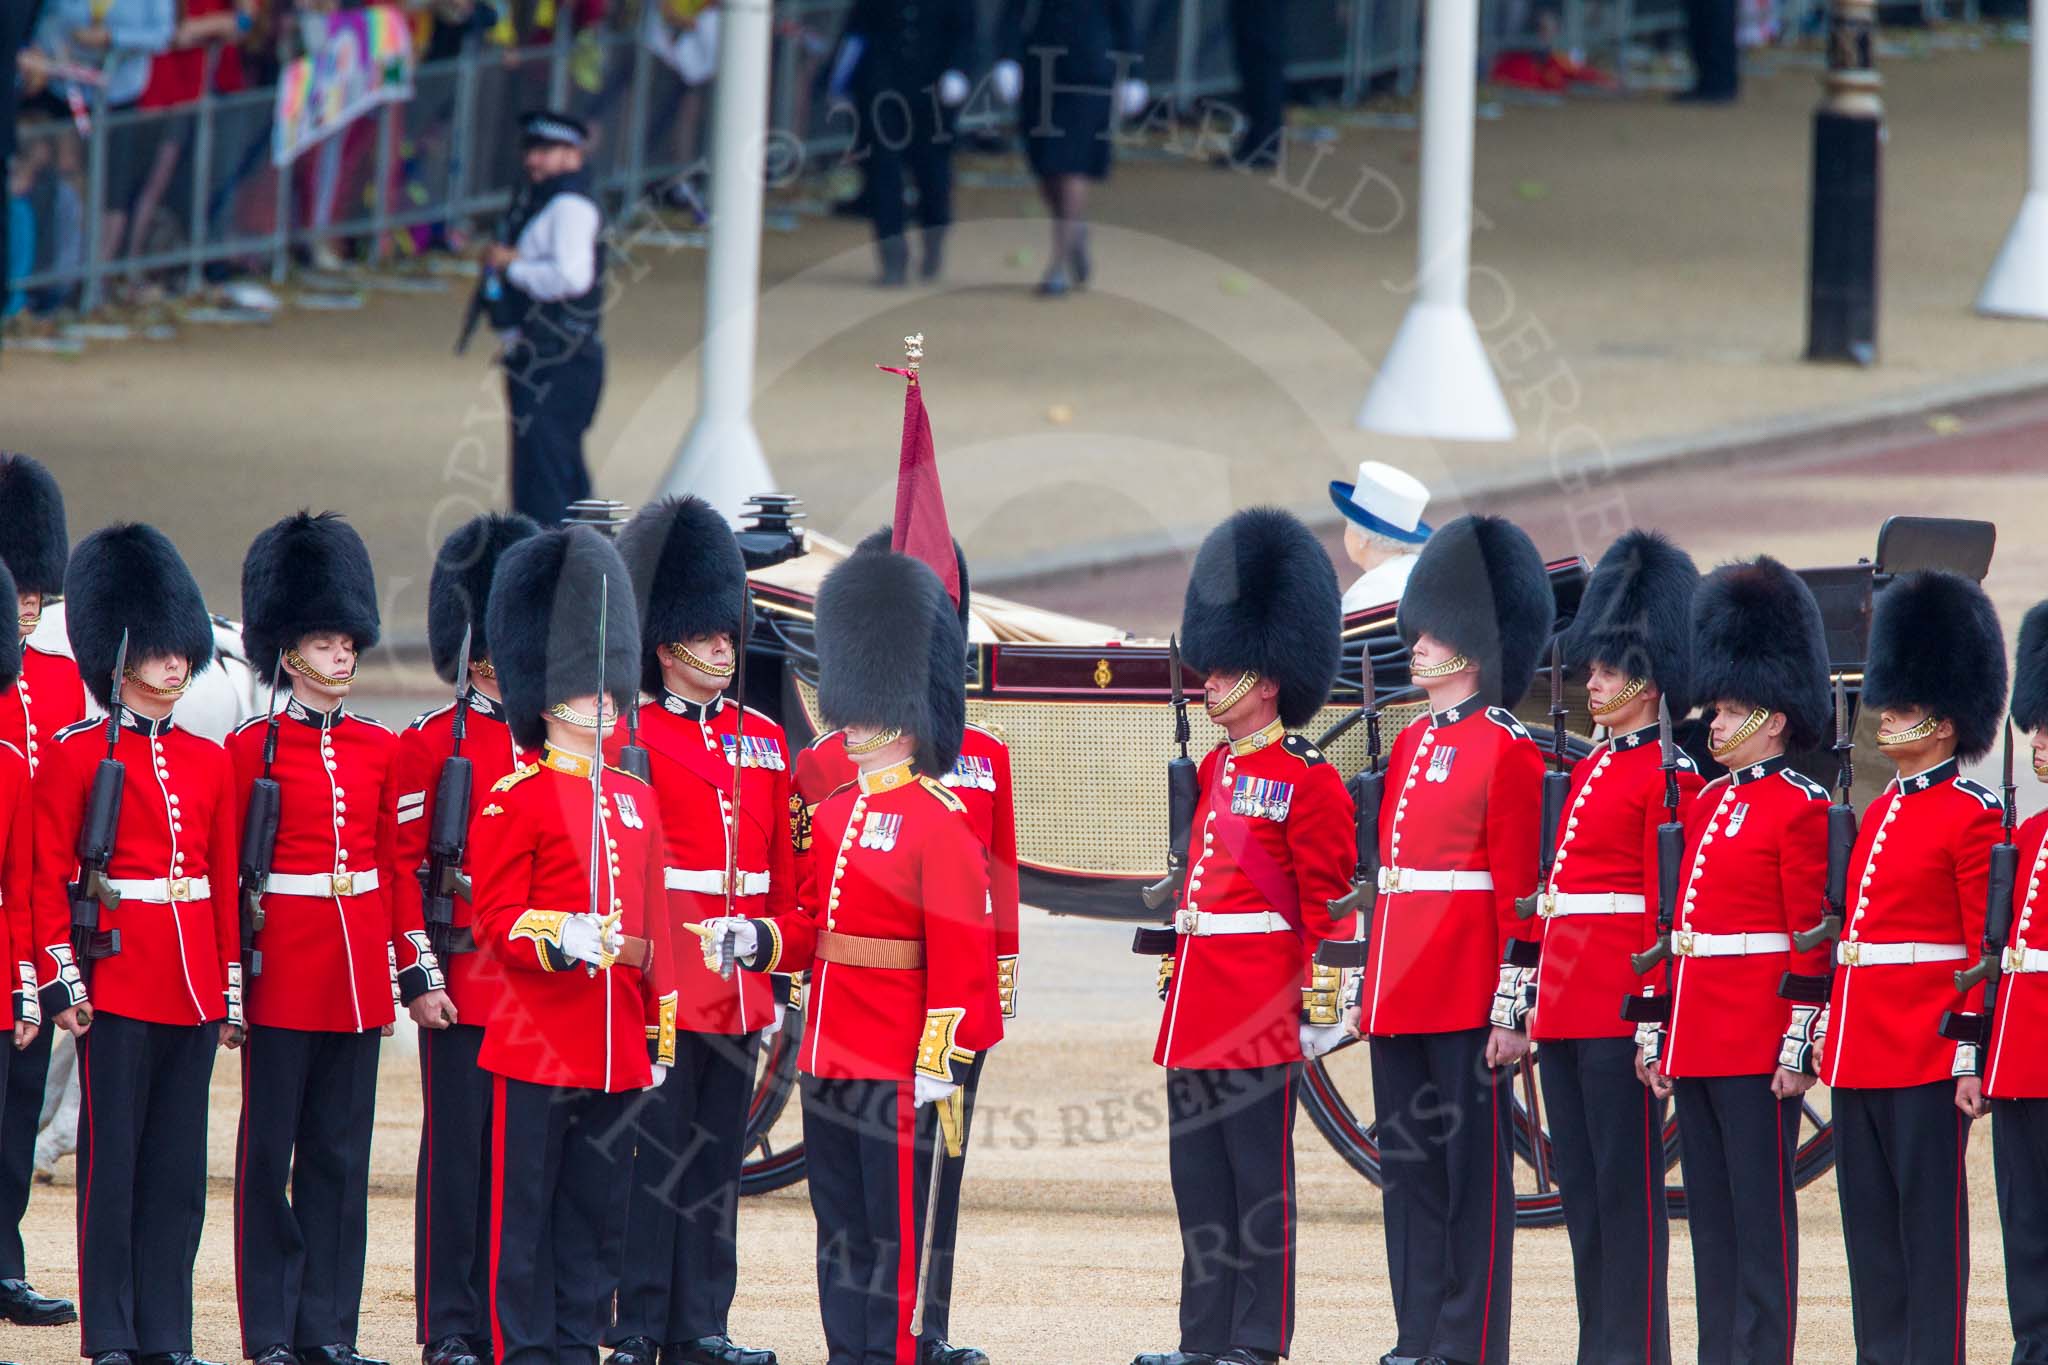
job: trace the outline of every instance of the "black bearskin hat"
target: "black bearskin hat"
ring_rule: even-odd
[[[958,756],[965,724],[965,645],[955,608],[937,575],[921,561],[896,553],[861,552],[850,557],[826,576],[817,598],[816,644],[819,662],[819,708],[833,726],[856,724],[899,729],[916,738],[916,762],[921,771],[936,778],[951,770]]]
[[[351,636],[358,655],[374,646],[379,638],[379,618],[373,570],[366,547],[357,532],[336,512],[299,512],[272,525],[254,539],[243,561],[241,591],[244,645],[254,673],[264,681],[282,681],[284,673],[272,680],[281,653],[307,635],[329,630]]]
[[[2031,732],[2048,723],[2048,602],[2042,602],[2028,611],[2022,622],[2015,656],[2011,713],[2014,723],[2023,731]]]
[[[62,493],[53,477],[41,463],[26,454],[0,454],[0,560],[10,570],[18,592],[39,592],[50,596],[62,592],[68,554],[68,533]]]
[[[1525,531],[1505,518],[1470,514],[1443,525],[1424,545],[1403,592],[1397,612],[1397,629],[1410,648],[1425,632],[1478,664],[1482,696],[1489,704],[1512,708],[1520,701],[1533,681],[1539,654],[1550,637],[1555,617],[1555,600],[1541,556]]]
[[[1332,561],[1312,532],[1293,514],[1270,506],[1239,510],[1210,533],[1197,552],[1186,591],[1179,639],[1183,658],[1197,672],[1250,671],[1277,682],[1281,723],[1290,728],[1306,724],[1327,700],[1339,668],[1342,621],[1341,598]]]
[[[1748,704],[1787,715],[1787,746],[1794,751],[1814,748],[1829,733],[1832,714],[1829,662],[1820,608],[1806,584],[1778,560],[1764,556],[1719,566],[1703,579],[1693,601],[1694,694],[1701,705],[1724,701]]]
[[[0,629],[0,688],[12,687],[20,673],[23,643],[18,630]],[[14,580],[4,559],[0,559],[0,602],[13,602],[19,597]]]
[[[492,657],[485,620],[491,585],[500,555],[517,542],[541,532],[538,524],[523,514],[483,513],[450,533],[438,551],[429,581],[428,634],[431,659],[437,675],[453,685],[466,670],[461,655],[464,627],[471,627],[471,659],[486,660]]]
[[[662,689],[662,672],[656,653],[658,647],[706,634],[730,633],[737,648],[744,648],[752,627],[752,607],[744,559],[726,518],[698,497],[667,498],[644,507],[622,530],[617,544],[632,576],[641,622],[643,656],[640,685],[651,694]]]
[[[596,531],[581,526],[548,530],[523,539],[504,552],[493,578],[486,614],[499,685],[513,738],[523,746],[538,746],[545,738],[545,712],[557,703],[597,691],[599,667],[597,641],[600,583],[608,580],[604,666],[605,688],[622,712],[636,703],[641,655],[637,613],[630,575],[614,544]]]
[[[67,634],[76,661],[90,692],[103,708],[112,709],[111,677],[125,629],[128,634],[128,657],[131,667],[155,656],[177,656],[189,660],[193,677],[210,666],[214,652],[213,625],[197,584],[175,547],[158,529],[142,523],[118,523],[100,529],[82,540],[71,555],[64,582]]]
[[[971,613],[970,600],[971,589],[968,565],[962,548],[956,538],[953,543],[960,594],[956,612],[961,623],[964,636]],[[889,527],[883,527],[863,538],[856,546],[855,553],[892,552],[893,530]]]
[[[2005,707],[2007,672],[2002,630],[1992,603],[1979,584],[1958,574],[1931,569],[1897,577],[1878,594],[1873,613],[1861,703],[1879,708],[1917,706],[1953,723],[1959,755],[1966,763],[1980,758],[1992,748]]]
[[[1575,618],[1560,637],[1562,660],[1574,669],[1597,661],[1653,683],[1666,699],[1673,717],[1683,717],[1692,707],[1692,600],[1701,577],[1691,556],[1657,532],[1637,529],[1622,534],[1604,553],[1584,589]]]

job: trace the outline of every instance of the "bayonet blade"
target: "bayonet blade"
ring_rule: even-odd
[[[1846,690],[1843,676],[1837,672],[1833,677],[1833,700],[1835,739],[1837,750],[1850,744],[1850,739],[1846,701]]]
[[[1170,635],[1169,649],[1172,697],[1173,705],[1178,709],[1186,704],[1182,678],[1183,668],[1176,634]]]
[[[459,652],[460,665],[455,683],[455,689],[458,700],[465,694],[472,660],[473,632],[473,621],[465,620]]]
[[[2008,718],[2003,724],[2002,799],[2005,842],[2012,842],[2016,820],[2016,789],[2014,763],[2014,730]]]
[[[1658,702],[1658,724],[1661,766],[1668,772],[1677,768],[1677,747],[1674,740],[1672,719],[1667,698],[1660,694]]]
[[[1550,715],[1554,720],[1563,716],[1567,710],[1564,700],[1563,672],[1561,658],[1561,636],[1553,636],[1550,647],[1549,673],[1550,677]]]
[[[122,707],[121,697],[126,671],[126,661],[129,651],[130,631],[124,626],[117,650],[116,658],[112,670],[110,694],[113,704],[111,709],[117,716]]]

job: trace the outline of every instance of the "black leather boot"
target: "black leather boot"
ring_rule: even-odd
[[[743,1347],[723,1334],[670,1344],[664,1351],[662,1365],[778,1365],[776,1353],[769,1350]]]
[[[0,1280],[0,1318],[20,1326],[54,1326],[75,1323],[78,1315],[72,1301],[41,1294],[23,1279]]]

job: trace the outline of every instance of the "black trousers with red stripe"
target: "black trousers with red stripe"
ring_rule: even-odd
[[[1370,1039],[1377,1134],[1381,1153],[1389,1274],[1397,1318],[1396,1355],[1435,1356],[1472,1365],[1503,1365],[1508,1360],[1515,1201],[1511,1166],[1509,1071],[1493,1071],[1484,1061],[1488,1027],[1457,1032],[1379,1037]]]
[[[1670,1359],[1667,1289],[1668,1245],[1663,1136],[1665,1107],[1635,1075],[1636,1045],[1631,1037],[1543,1040],[1538,1065],[1552,1146],[1552,1157],[1572,1254],[1578,1317],[1578,1365],[1665,1365]]]
[[[633,1105],[643,1092],[618,1093],[542,1085],[497,1076],[493,1096],[491,1303],[495,1365],[596,1365],[602,1336],[610,1320],[625,1222],[625,1183],[632,1147]]]
[[[188,1026],[151,1023],[101,1012],[78,1045],[82,1080],[77,1209],[80,1273],[81,1355],[89,1357],[121,1349],[144,1356],[191,1351],[193,1272],[205,1215],[208,1092],[219,1036],[217,1023]]]
[[[237,1144],[235,1197],[237,1282],[244,1354],[251,1357],[280,1343],[301,1350],[355,1342],[365,1268],[369,1172],[380,1032],[321,1032],[252,1025],[242,1049],[244,1101]]]
[[[19,1224],[25,1213],[33,1183],[34,1150],[40,1122],[46,1079],[56,1028],[53,1020],[46,1019],[33,1044],[17,1053],[9,1045],[0,1049],[11,1054],[5,1069],[4,1086],[0,1086],[0,1280],[29,1278]]]
[[[1968,1196],[1964,1160],[1970,1121],[1954,1106],[1955,1082],[1945,1081],[1888,1089],[1834,1088],[1832,1096],[1837,1183],[1847,1255],[1858,1365],[1920,1365],[1965,1360],[1966,1295],[1969,1276]]]
[[[1799,1246],[1794,1158],[1798,1142],[1801,1099],[1777,1099],[1771,1092],[1771,1074],[1674,1078],[1674,1092],[1695,1277],[1700,1365],[1792,1365],[1797,1315]]]
[[[926,1291],[920,1341],[949,1341],[954,1262],[959,1228],[960,1198],[979,1082],[987,1052],[977,1052],[962,1081],[963,1109],[962,1155],[958,1160],[949,1159],[940,1175],[940,1192],[932,1236],[933,1253]]]
[[[817,1277],[829,1365],[916,1365],[919,1347],[910,1334],[936,1118],[931,1106],[913,1110],[913,1087],[909,1081],[825,1080],[806,1075],[800,1078],[809,1191],[817,1227]]]
[[[1992,1100],[1996,1194],[2002,1229],[2006,1288],[2015,1346],[2012,1358],[2014,1365],[2048,1365],[2048,1099]]]
[[[746,1119],[753,1091],[760,1033],[737,1036],[678,1032],[675,1063],[663,1085],[634,1111],[634,1150],[617,1318],[605,1340],[614,1345],[641,1336],[662,1345],[727,1334],[729,1309],[737,1286],[737,1222]]]
[[[476,1064],[485,1031],[480,1025],[458,1024],[444,1029],[420,1031],[420,1063],[424,1110],[415,1192],[415,1269],[417,1332],[421,1344],[458,1336],[481,1347],[490,1337],[489,1286],[491,1104],[494,1078]]]
[[[1237,1346],[1286,1356],[1294,1323],[1296,1213],[1292,1144],[1297,1066],[1290,1064],[1235,1070],[1173,1069],[1167,1075],[1170,1173],[1183,1246],[1179,1349],[1190,1354],[1218,1355]]]

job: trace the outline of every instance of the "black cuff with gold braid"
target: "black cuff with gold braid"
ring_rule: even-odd
[[[771,919],[754,919],[749,922],[754,926],[756,934],[756,950],[753,955],[736,960],[738,965],[745,970],[762,973],[773,973],[782,959],[784,951],[783,939],[779,929]]]
[[[570,912],[527,910],[516,920],[507,935],[508,941],[530,940],[534,945],[538,962],[543,971],[552,972],[566,970],[574,964],[574,960],[561,951],[561,937],[563,926],[570,917]]]
[[[954,1063],[971,1064],[975,1053],[958,1046],[955,1040],[958,1028],[965,1015],[963,1008],[939,1008],[928,1011],[925,1027],[918,1049],[915,1067],[917,1074],[948,1083],[958,1083],[962,1078],[954,1073]]]
[[[1339,1023],[1343,1014],[1340,996],[1342,988],[1341,969],[1316,963],[1312,968],[1311,983],[1302,990],[1302,1006],[1304,1021],[1313,1026],[1327,1026]]]
[[[998,975],[997,982],[1001,1017],[1007,1020],[1015,1018],[1018,963],[1018,955],[1012,954],[998,957],[997,962]]]

